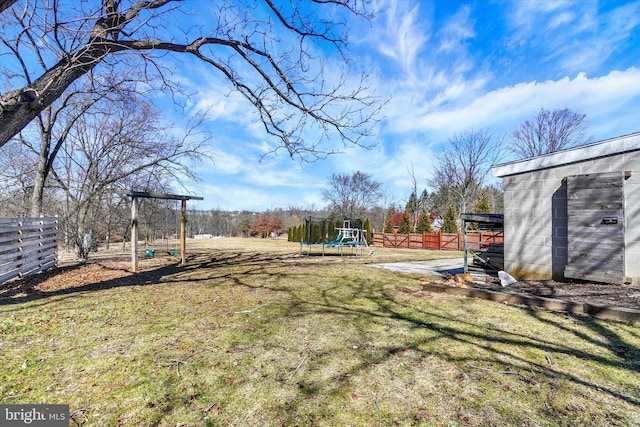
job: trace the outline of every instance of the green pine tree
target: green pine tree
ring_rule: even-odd
[[[399,227],[398,233],[401,234],[408,234],[413,232],[413,228],[411,218],[411,213],[407,210],[405,210],[401,221]]]
[[[449,204],[445,212],[443,219],[443,224],[441,230],[444,233],[458,233],[457,214],[455,208],[452,204]]]
[[[412,192],[408,201],[405,207],[405,210],[407,210],[411,213],[415,213],[418,212],[419,208],[419,202],[415,192]]]
[[[391,215],[387,217],[384,228],[384,233],[393,233],[394,229],[393,224],[393,216]]]
[[[336,230],[336,226],[334,222],[333,221],[329,221],[327,225],[327,241],[329,242],[333,240],[337,237],[338,237],[338,231]]]
[[[430,201],[431,197],[426,189],[424,189],[420,197],[418,202],[420,210],[424,210],[428,211],[430,208]]]
[[[433,228],[430,219],[430,213],[423,209],[420,213],[419,217],[416,231],[419,233],[431,233],[433,232]]]
[[[394,229],[393,228],[392,218],[396,211],[396,210],[395,206],[391,205],[387,209],[385,213],[385,221],[384,230],[383,228],[384,233],[393,233]]]
[[[473,213],[491,213],[491,208],[489,196],[485,190],[482,190],[479,195],[473,208]]]
[[[472,208],[472,213],[491,213],[491,209],[489,196],[485,190],[482,190],[478,196],[474,205]],[[480,228],[478,222],[471,222],[467,224],[467,230],[479,230]]]
[[[320,224],[313,224],[311,227],[311,237],[310,241],[313,242],[319,242],[321,237]]]
[[[368,218],[366,218],[363,225],[363,229],[365,230],[365,236],[367,240],[367,244],[371,244],[373,236],[370,222]]]

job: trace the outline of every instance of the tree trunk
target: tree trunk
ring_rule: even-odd
[[[80,257],[86,260],[88,259],[91,245],[83,245],[85,239],[84,238],[87,233],[86,224],[90,206],[90,204],[88,200],[80,206],[78,211],[77,226],[76,233],[75,246],[76,254]]]
[[[31,198],[30,215],[33,217],[37,217],[42,215],[44,210],[43,208],[44,190],[45,184],[49,171],[49,155],[50,149],[51,135],[50,131],[43,132],[41,136],[41,144],[34,182],[33,190]]]
[[[16,135],[42,111],[59,98],[72,83],[95,67],[105,56],[115,50],[113,46],[106,43],[92,41],[69,60],[65,58],[45,73],[28,87],[11,91],[0,97],[0,124],[0,148]]]
[[[0,13],[1,13],[12,6],[13,4],[17,2],[17,0],[0,0]]]

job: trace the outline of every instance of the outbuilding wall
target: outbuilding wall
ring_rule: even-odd
[[[505,209],[504,214],[504,246],[505,270],[517,278],[562,279],[567,258],[567,187],[564,178],[568,176],[621,171],[631,171],[631,176],[626,179],[624,184],[625,202],[625,253],[626,275],[637,283],[640,277],[640,151],[630,151],[556,166],[503,176]]]

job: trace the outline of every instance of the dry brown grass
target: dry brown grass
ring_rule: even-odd
[[[142,273],[128,274],[126,258],[83,266],[70,266],[57,276],[42,276],[34,281],[0,289],[0,403],[69,403],[79,425],[199,425],[272,426],[319,425],[331,426],[426,425],[637,425],[640,421],[640,335],[633,325],[534,311],[489,302],[421,292],[421,282],[429,278],[368,267],[366,263],[425,259],[452,254],[417,251],[376,250],[376,257],[299,256],[299,245],[276,240],[224,239],[207,241],[189,241],[191,256],[187,265],[180,268],[170,256],[141,260]]]

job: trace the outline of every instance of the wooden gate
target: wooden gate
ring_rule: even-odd
[[[389,247],[396,248],[405,247],[405,248],[409,246],[409,240],[408,235],[393,233],[395,234],[388,233],[384,233],[383,238],[383,247]]]
[[[618,284],[623,283],[625,274],[624,267],[624,172],[567,176],[567,202],[568,258],[564,273],[565,278],[571,278]]]

